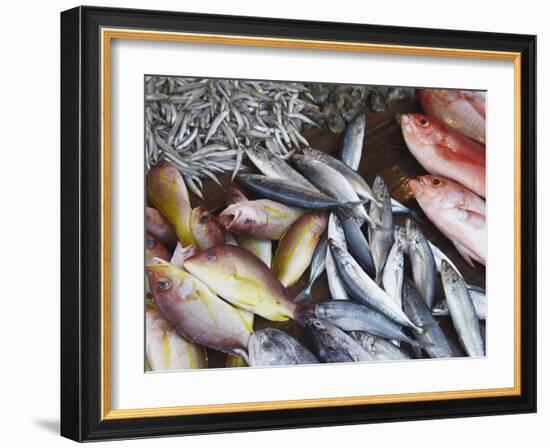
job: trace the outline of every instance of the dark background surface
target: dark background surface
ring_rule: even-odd
[[[408,180],[417,176],[428,174],[409,151],[402,136],[400,127],[395,119],[397,113],[423,112],[417,98],[407,98],[393,103],[383,112],[374,112],[368,106],[365,110],[366,129],[361,162],[358,171],[371,186],[377,175],[381,175],[389,188],[391,196],[409,208],[418,211],[422,218],[419,223],[427,238],[441,249],[453,261],[469,284],[485,288],[485,267],[475,262],[475,268],[466,263],[454,246],[423,214],[407,184]],[[230,175],[226,174],[220,178],[223,188],[210,181],[204,183],[204,201],[190,193],[191,202],[193,207],[203,204],[210,210],[215,210],[218,214],[224,207],[227,194],[224,188],[230,185]],[[311,128],[303,133],[312,147],[326,152],[338,157],[343,134],[335,134],[326,129]],[[278,328],[287,332],[307,344],[307,340],[303,333],[303,327],[291,320],[284,322],[270,322],[256,315],[254,329],[269,327]],[[318,278],[312,289],[314,302],[331,300],[325,273]],[[453,345],[461,351],[462,350],[455,331],[448,317],[442,317],[437,320]],[[209,368],[217,368],[224,367],[225,355],[209,349]],[[294,286],[289,288],[290,297],[295,297],[308,283],[309,269]],[[405,224],[405,216],[394,215],[396,223]],[[244,191],[249,199],[257,198],[239,185],[235,184]],[[436,300],[444,296],[440,283]],[[254,167],[250,161],[244,160],[247,166]],[[412,278],[406,264],[406,275]]]

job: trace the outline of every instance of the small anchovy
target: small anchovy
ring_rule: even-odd
[[[250,367],[265,366],[277,366],[290,365],[313,364],[319,363],[318,359],[306,348],[299,342],[291,336],[280,330],[272,328],[265,328],[254,332],[250,338],[248,344],[248,354],[241,354]]]
[[[250,174],[241,174],[237,176],[237,180],[250,190],[262,196],[282,203],[287,205],[304,209],[317,210],[345,208],[355,207],[355,203],[352,203],[336,200],[322,193],[307,189],[297,184],[285,180],[277,179],[272,179],[262,175]]]
[[[367,274],[374,276],[376,272],[372,255],[368,242],[360,228],[360,227],[356,220],[350,216],[341,216],[340,221],[342,226],[349,251]]]
[[[315,352],[321,361],[327,363],[372,361],[375,359],[354,340],[344,332],[328,322],[309,315],[304,315],[304,321],[308,334]]]
[[[436,284],[436,264],[431,250],[427,240],[420,228],[410,219],[407,219],[406,225],[410,260],[414,282],[429,308],[433,306]]]
[[[341,202],[359,203],[352,208],[353,215],[357,217],[365,220],[372,224],[372,221],[361,202],[359,197],[352,186],[344,176],[338,171],[321,161],[308,156],[298,155],[293,155],[291,159],[293,163],[302,174],[322,192],[331,197]]]
[[[346,332],[355,331],[364,331],[379,337],[408,343],[413,346],[418,346],[418,343],[410,338],[402,331],[401,327],[382,314],[364,305],[350,301],[326,301],[315,305],[315,314],[317,318],[326,320]]]
[[[365,116],[362,112],[348,124],[345,131],[340,151],[340,159],[353,170],[357,170],[361,159],[366,123]]]
[[[482,320],[486,320],[487,314],[487,298],[484,292],[480,292],[477,288],[475,289],[471,288],[470,285],[467,285],[468,291],[472,300],[476,313],[478,319]],[[435,316],[449,316],[449,310],[448,305],[445,299],[443,299],[438,302],[432,307],[432,314]]]
[[[312,148],[304,148],[302,152],[306,156],[311,157],[322,162],[327,165],[336,170],[346,178],[346,179],[353,188],[359,197],[364,199],[375,200],[373,193],[370,187],[360,174],[341,161],[322,151],[316,150]]]
[[[453,324],[457,332],[459,339],[469,356],[473,356],[477,357],[485,355],[485,349],[479,323],[473,303],[464,281],[452,267],[446,262],[442,260],[441,271],[442,281],[446,299]]]
[[[302,186],[302,187],[314,190],[318,190],[307,179],[291,167],[283,160],[265,149],[256,147],[249,147],[245,149],[245,151],[248,157],[260,172],[268,177],[273,178],[291,181]]]
[[[412,328],[422,334],[423,329],[415,325],[398,306],[388,294],[384,291],[363,271],[359,265],[348,252],[333,241],[329,239],[329,247],[331,251],[340,275],[347,290],[359,301],[365,302],[368,305],[373,307],[384,314],[391,319],[398,323]]]
[[[403,310],[415,324],[425,329],[424,333],[416,336],[422,344],[424,349],[431,358],[448,358],[458,356],[458,352],[453,349],[444,333],[432,315],[429,309],[412,282],[405,278],[403,286]]]
[[[324,232],[316,248],[311,262],[309,279],[306,287],[299,293],[295,299],[295,302],[299,302],[305,299],[308,303],[312,301],[311,290],[315,282],[325,270],[328,244],[327,232]]]
[[[354,331],[349,334],[356,341],[377,361],[390,361],[410,359],[410,356],[394,344],[384,339],[375,337],[370,334],[365,332]]]
[[[338,270],[335,264],[331,251],[327,249],[325,263],[327,275],[327,280],[332,299],[335,300],[349,300],[348,294],[339,275]],[[333,212],[329,218],[329,222],[327,232],[328,239],[332,239],[343,248],[347,248],[345,235],[339,219]]]
[[[404,274],[404,256],[402,247],[400,241],[396,240],[390,252],[383,271],[382,280],[382,285],[384,289],[394,300],[399,307],[402,308],[402,289]]]
[[[376,270],[376,278],[377,282],[380,280],[387,257],[394,242],[394,230],[393,217],[389,192],[385,183],[381,177],[376,176],[373,186],[373,193],[378,203],[383,204],[380,206],[374,202],[370,202],[369,215],[375,224],[375,228],[369,228],[369,241],[374,263]]]

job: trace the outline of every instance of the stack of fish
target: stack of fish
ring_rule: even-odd
[[[147,235],[146,239],[148,288],[146,345],[148,366],[153,370],[208,367],[207,349],[227,354],[226,366],[262,366],[341,362],[397,360],[426,357],[485,356],[485,345],[480,320],[486,318],[486,298],[483,290],[467,284],[453,262],[426,237],[410,211],[392,198],[382,177],[378,176],[371,187],[357,171],[364,142],[365,117],[361,114],[349,124],[343,139],[340,159],[305,145],[300,152],[279,156],[254,146],[242,146],[252,166],[236,176],[237,183],[246,190],[247,195],[235,185],[229,187],[225,208],[216,216],[201,205],[192,208],[186,186],[178,168],[166,160],[150,168],[147,177]],[[410,182],[427,216],[432,217],[421,201],[420,188],[456,184],[433,176]],[[439,317],[448,315],[461,346],[455,346],[438,324]],[[460,190],[462,203],[455,213],[471,213],[465,206],[480,207],[475,198]],[[312,300],[312,286],[326,277],[330,294]],[[304,276],[308,279],[306,288],[294,299],[288,289]],[[293,321],[303,330],[297,338],[276,322]],[[408,214],[404,226],[398,224],[397,213]],[[476,252],[469,247],[470,258],[479,261],[482,257]],[[454,244],[461,248],[464,242],[455,237]]]
[[[401,118],[401,126],[404,138],[409,150],[430,175],[408,181],[409,185],[425,214],[454,245],[467,262],[473,266],[473,260],[485,265],[487,252],[486,219],[485,199],[486,195],[485,130],[485,93],[458,90],[418,89],[418,96],[426,114],[404,114]]]

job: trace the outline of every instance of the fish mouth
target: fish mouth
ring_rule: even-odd
[[[417,179],[409,179],[408,184],[409,187],[415,196],[422,191],[424,183],[423,179],[419,178],[415,178]]]
[[[220,223],[224,226],[226,230],[230,230],[234,229],[237,225],[238,220],[239,220],[243,213],[241,210],[234,210],[230,211],[227,209],[219,215],[219,219]]]

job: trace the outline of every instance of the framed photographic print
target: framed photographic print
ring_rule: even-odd
[[[61,435],[80,441],[532,412],[536,410],[536,317],[535,36],[132,10],[80,7],[61,14],[62,322]]]

